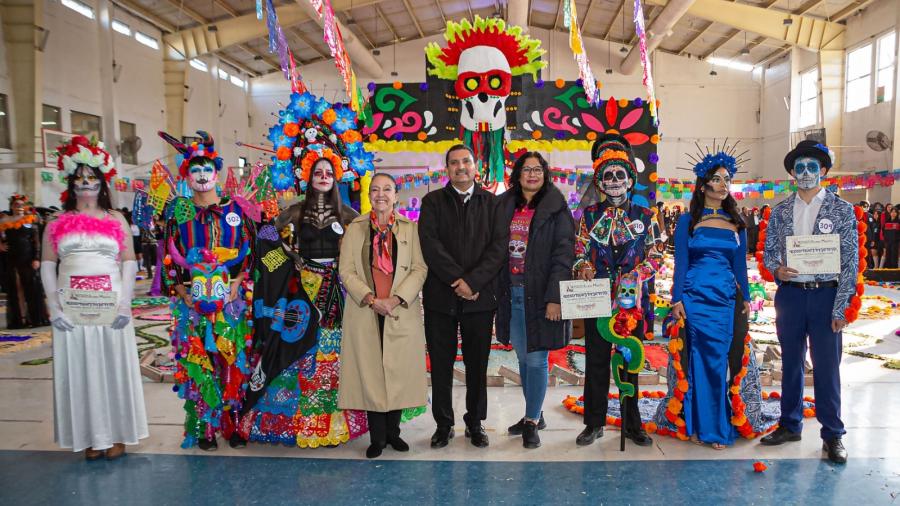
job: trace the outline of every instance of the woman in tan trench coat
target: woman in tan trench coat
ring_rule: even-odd
[[[389,443],[395,451],[409,451],[409,446],[400,437],[399,425],[402,409],[424,406],[427,401],[424,331],[419,294],[428,272],[421,252],[416,224],[393,211],[397,196],[396,184],[391,176],[377,173],[372,180],[370,188],[371,213],[356,218],[348,227],[341,246],[340,274],[349,298],[344,311],[338,405],[342,409],[366,410],[371,441],[365,455],[370,458],[378,457]]]

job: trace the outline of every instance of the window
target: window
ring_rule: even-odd
[[[127,164],[138,165],[137,153],[140,145],[140,140],[136,134],[136,124],[124,121],[119,121],[120,153],[121,159],[123,164]]]
[[[892,100],[893,98],[895,63],[895,56],[894,51],[896,39],[896,32],[891,32],[879,38],[877,42],[876,76],[875,87],[875,102],[879,103]]]
[[[69,8],[90,19],[94,19],[94,13],[93,8],[77,0],[62,0],[62,5]]]
[[[85,113],[75,111],[71,111],[71,132],[78,135],[83,135],[89,138],[95,137],[99,140],[102,140],[101,122],[101,117]]]
[[[241,87],[245,86],[244,85],[244,81],[239,78],[236,76],[231,76],[230,78],[230,82],[236,86]]]
[[[218,75],[220,79],[227,80],[229,79],[229,74],[220,68],[218,70]]]
[[[0,148],[11,149],[11,145],[9,125],[9,119],[7,95],[3,94],[0,94]]]
[[[159,49],[159,45],[158,40],[137,30],[135,33],[135,39],[142,44],[146,46],[150,47],[154,49]]]
[[[130,37],[132,34],[130,27],[126,24],[114,19],[111,23],[111,26],[113,30],[119,33]]]
[[[61,112],[60,108],[51,105],[43,104],[42,107],[42,120],[41,124],[43,128],[58,130],[62,130],[61,116]]]
[[[814,68],[800,75],[800,104],[799,127],[803,128],[816,124],[818,120],[818,69]]]
[[[872,44],[867,44],[848,53],[847,62],[846,111],[848,112],[855,111],[871,105]]]
[[[753,70],[754,66],[750,64],[738,61],[731,59],[715,57],[710,57],[705,60],[713,65],[716,65],[729,68],[748,72]]]
[[[203,72],[208,72],[208,67],[203,61],[196,59],[191,59],[189,63],[191,67],[192,67]]]

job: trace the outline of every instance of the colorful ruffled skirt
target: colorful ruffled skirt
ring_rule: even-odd
[[[321,315],[316,345],[297,361],[284,370],[268,386],[257,404],[244,419],[245,429],[251,441],[264,442],[311,448],[344,443],[365,434],[368,429],[365,411],[341,410],[337,408],[338,384],[340,369],[341,325],[344,295],[338,276],[336,263],[323,264],[307,260],[298,280]]]
[[[177,366],[175,376],[176,386],[172,388],[184,402],[185,415],[183,448],[191,448],[200,439],[214,440],[218,432],[228,439],[236,428],[249,373],[248,351],[251,335],[248,323],[249,309],[242,297],[226,305],[223,311],[210,316],[200,315],[180,298],[173,298],[171,305],[173,318],[172,349]]]

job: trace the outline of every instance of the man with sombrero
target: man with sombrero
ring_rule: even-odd
[[[629,194],[637,180],[634,157],[630,144],[623,136],[606,132],[596,140],[591,151],[594,169],[593,186],[606,197],[602,202],[586,207],[579,224],[574,271],[579,280],[610,278],[611,293],[616,293],[620,279],[627,276],[635,277],[641,283],[655,274],[659,264],[661,242],[658,224],[651,210],[630,202]],[[584,398],[584,428],[575,441],[580,446],[589,445],[602,436],[607,414],[610,377],[611,343],[603,339],[598,332],[596,318],[585,319],[586,364]],[[626,397],[626,418],[622,424],[625,437],[642,446],[649,446],[653,442],[642,427],[636,396]],[[624,381],[637,385],[638,374],[623,372]],[[645,307],[647,301],[638,301]],[[642,329],[637,335],[645,335]]]
[[[761,444],[770,446],[800,440],[802,427],[803,365],[808,341],[814,368],[814,387],[816,402],[816,416],[822,426],[820,433],[829,460],[836,463],[846,463],[847,452],[840,439],[845,432],[840,416],[840,378],[839,369],[842,351],[842,330],[847,324],[845,313],[855,292],[858,264],[858,241],[857,224],[852,205],[822,187],[820,183],[832,166],[832,158],[827,147],[814,141],[804,140],[785,156],[784,168],[796,181],[798,191],[774,207],[767,228],[764,257],[765,267],[774,274],[779,287],[775,297],[776,329],[782,352],[783,377],[782,382],[781,415],[778,429],[761,440]],[[802,236],[836,234],[840,242],[840,272],[828,274],[803,274],[788,266],[786,245],[788,236]]]

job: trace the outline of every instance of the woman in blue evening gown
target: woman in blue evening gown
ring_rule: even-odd
[[[682,365],[688,387],[681,402],[686,435],[699,444],[708,443],[718,450],[733,443],[738,433],[733,420],[732,396],[729,390],[735,376],[743,367],[749,298],[746,256],[747,251],[745,226],[736,209],[736,203],[729,190],[734,168],[732,162],[704,167],[702,161],[695,170],[698,177],[689,212],[679,218],[675,232],[675,269],[672,293],[674,319],[684,318],[685,333]],[[755,406],[749,408],[759,410],[759,382],[754,360],[749,380],[755,380]],[[659,406],[663,416],[668,404],[668,398]]]

